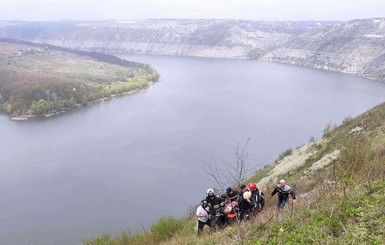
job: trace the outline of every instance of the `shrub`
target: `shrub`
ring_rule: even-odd
[[[287,156],[291,155],[293,151],[290,147],[289,149],[286,150],[280,154],[277,160],[278,161],[279,161],[286,157]]]
[[[111,239],[111,235],[107,234],[104,234],[85,241],[83,241],[83,245],[116,245],[116,243],[115,241]]]
[[[329,122],[326,126],[323,131],[323,135],[326,136],[327,136],[332,132],[336,130],[338,126],[337,125],[332,123],[333,122]]]
[[[183,221],[179,219],[177,219],[173,217],[162,217],[164,218],[160,218],[158,222],[151,226],[151,232],[159,241],[163,241],[170,237],[177,232],[182,229],[183,225]]]

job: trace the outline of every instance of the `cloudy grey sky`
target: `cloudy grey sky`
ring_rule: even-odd
[[[70,19],[82,20],[117,19],[174,18],[210,18],[272,20],[349,20],[359,18],[385,17],[385,0],[161,0],[48,0],[0,0],[0,19],[5,20],[47,20]]]

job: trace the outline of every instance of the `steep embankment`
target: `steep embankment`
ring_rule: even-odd
[[[279,22],[224,20],[164,20],[122,21],[76,22],[65,21],[51,22],[0,22],[0,37],[8,37],[56,45],[84,50],[114,52],[176,55],[235,58],[250,58],[287,63],[355,74],[368,78],[385,81],[385,18],[363,20],[354,20],[347,22],[317,22],[313,21],[293,22],[289,21]]]
[[[384,72],[385,66],[385,19],[370,19],[368,20],[355,20],[331,26],[321,26],[293,38],[286,44],[271,51],[262,57],[262,59],[282,62],[313,67],[318,68],[355,74],[377,80],[385,81],[385,76]]]
[[[239,223],[235,222],[215,233],[210,233],[208,228],[203,236],[198,237],[194,228],[196,222],[194,218],[177,219],[170,217],[161,219],[151,227],[150,231],[140,234],[121,233],[115,237],[104,235],[84,241],[84,245],[94,245],[111,244],[118,245],[141,244],[297,244],[383,244],[385,237],[385,213],[383,209],[385,181],[385,104],[381,104],[354,119],[347,118],[340,127],[330,125],[325,129],[323,138],[317,141],[313,141],[293,151],[287,151],[274,163],[257,172],[245,182],[256,181],[260,189],[265,192],[266,200],[266,205],[263,211],[253,220]],[[274,186],[279,178],[285,178],[295,191],[297,195],[297,200],[295,204],[291,201],[282,212],[276,212],[276,197],[268,198]]]
[[[59,113],[71,108],[90,103],[113,96],[145,88],[152,82],[158,80],[158,74],[151,67],[146,65],[122,60],[112,56],[86,52],[75,51],[56,47],[9,40],[0,40],[0,107],[7,111],[15,119],[24,119],[38,115],[50,115]]]

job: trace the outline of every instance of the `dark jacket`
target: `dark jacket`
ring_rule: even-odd
[[[278,193],[278,197],[281,201],[282,200],[286,199],[287,200],[289,195],[291,195],[293,199],[296,199],[294,191],[289,187],[291,186],[285,185],[283,189],[280,185],[277,185],[271,194],[271,196],[273,196],[277,193]]]
[[[254,190],[256,191],[252,191],[251,201],[251,205],[253,209],[256,209],[261,210],[263,208],[264,204],[264,196],[262,192],[258,189]]]
[[[248,201],[243,198],[243,195],[239,195],[238,200],[238,207],[241,212],[244,211],[251,210],[252,206],[251,207],[251,202]]]
[[[227,197],[229,198],[230,202],[237,201],[239,193],[237,192],[239,191],[233,190],[232,193],[227,193]]]
[[[209,214],[212,215],[216,216],[220,216],[220,213],[224,206],[224,201],[220,198],[216,196],[210,197],[211,196],[207,196],[205,200],[209,208]]]

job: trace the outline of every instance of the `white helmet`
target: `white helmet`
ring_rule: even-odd
[[[207,193],[208,196],[210,193],[215,194],[214,190],[212,189],[208,189],[206,193]]]

